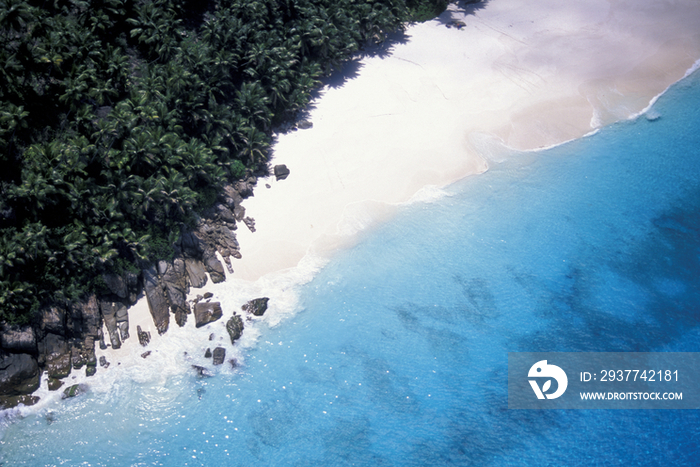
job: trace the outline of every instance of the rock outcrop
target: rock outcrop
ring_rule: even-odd
[[[222,318],[223,313],[221,306],[219,302],[214,302],[204,303],[200,302],[194,305],[194,312],[196,327],[198,328]]]
[[[234,313],[232,317],[228,321],[226,324],[226,329],[230,337],[232,344],[241,337],[244,327],[242,317]]]
[[[222,347],[218,347],[214,349],[213,354],[213,364],[216,365],[222,365],[225,360],[226,350]]]
[[[129,307],[134,304],[141,293],[145,293],[152,318],[160,335],[168,331],[171,313],[179,326],[184,325],[190,312],[186,297],[191,287],[199,288],[204,286],[210,278],[214,283],[225,280],[224,266],[233,273],[230,257],[241,258],[239,246],[234,233],[237,222],[244,222],[254,229],[254,220],[245,217],[245,210],[240,202],[252,195],[257,179],[252,175],[245,179],[226,186],[216,203],[203,216],[192,231],[183,233],[179,241],[174,245],[175,254],[172,260],[150,265],[142,265],[143,270],[105,273],[100,276],[101,282],[99,296],[92,295],[78,301],[48,304],[41,309],[35,322],[28,326],[3,326],[0,330],[0,391],[0,405],[36,402],[36,397],[26,395],[37,389],[42,369],[48,373],[50,389],[55,390],[63,385],[62,381],[71,371],[84,369],[88,377],[97,371],[96,341],[103,350],[107,348],[105,337],[113,348],[118,349],[129,336]],[[199,315],[198,326],[217,320],[222,314],[220,303],[202,304]],[[243,320],[236,314],[226,325],[232,342],[239,338],[243,328]],[[137,328],[140,345],[147,345],[151,335]]]
[[[158,333],[161,335],[168,331],[170,318],[169,313],[169,304],[165,296],[165,292],[163,288],[155,266],[152,266],[144,270],[143,274],[144,278],[144,289],[149,309]]]
[[[40,381],[40,370],[36,359],[32,355],[21,353],[23,354],[7,354],[0,356],[0,396],[18,396],[30,393],[38,389]]]
[[[265,297],[249,300],[248,302],[241,307],[243,311],[251,313],[256,316],[262,316],[267,309],[269,298]]]
[[[146,347],[150,341],[151,337],[150,332],[143,331],[140,325],[137,325],[137,334],[140,345],[144,347]]]

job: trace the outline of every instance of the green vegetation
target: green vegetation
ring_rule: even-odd
[[[214,203],[222,185],[266,164],[271,141],[271,129],[303,110],[319,80],[368,43],[383,41],[387,32],[398,30],[417,12],[435,11],[435,0],[339,0],[0,0],[0,255],[0,322],[27,323],[43,303],[77,298],[89,291],[102,291],[105,285],[95,278],[105,271],[133,271],[146,262],[172,257],[172,247],[183,227]]]
[[[449,4],[451,0],[407,0],[407,6],[411,20],[418,22],[424,22],[432,19],[438,16],[444,12]]]

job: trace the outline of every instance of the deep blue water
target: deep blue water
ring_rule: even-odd
[[[645,116],[604,129],[598,134],[540,153],[515,153],[483,175],[470,177],[447,189],[450,195],[432,203],[407,206],[391,222],[366,235],[357,246],[341,253],[301,290],[302,308],[297,315],[272,329],[266,329],[241,371],[200,380],[190,373],[171,378],[161,385],[123,381],[109,394],[93,394],[59,403],[49,421],[44,412],[7,424],[0,448],[4,465],[269,465],[273,466],[614,465],[698,465],[700,453],[700,414],[696,411],[597,410],[520,411],[507,409],[507,353],[515,351],[700,351],[700,74],[696,73],[662,96],[652,110],[661,117],[651,122]]]

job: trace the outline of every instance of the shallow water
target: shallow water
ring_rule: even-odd
[[[652,117],[617,124],[594,135],[540,153],[510,153],[483,175],[470,177],[448,188],[448,195],[436,201],[405,206],[391,222],[366,235],[359,244],[335,257],[311,282],[301,287],[299,313],[272,328],[263,327],[257,346],[247,350],[244,367],[201,379],[193,373],[176,373],[161,382],[124,379],[108,391],[59,402],[5,423],[0,456],[5,465],[416,465],[697,465],[700,442],[700,415],[695,411],[596,410],[522,411],[507,409],[507,353],[515,351],[700,351],[699,305],[700,249],[700,75],[696,73],[664,94],[654,106]]]

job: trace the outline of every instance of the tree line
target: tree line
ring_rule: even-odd
[[[25,323],[46,303],[76,299],[88,292],[99,291],[102,272],[138,271],[144,264],[172,255],[172,246],[182,231],[214,203],[224,184],[264,165],[270,152],[271,130],[303,109],[321,80],[368,43],[383,41],[387,33],[403,28],[408,20],[431,17],[446,7],[444,0],[0,0],[0,295],[0,322]]]

